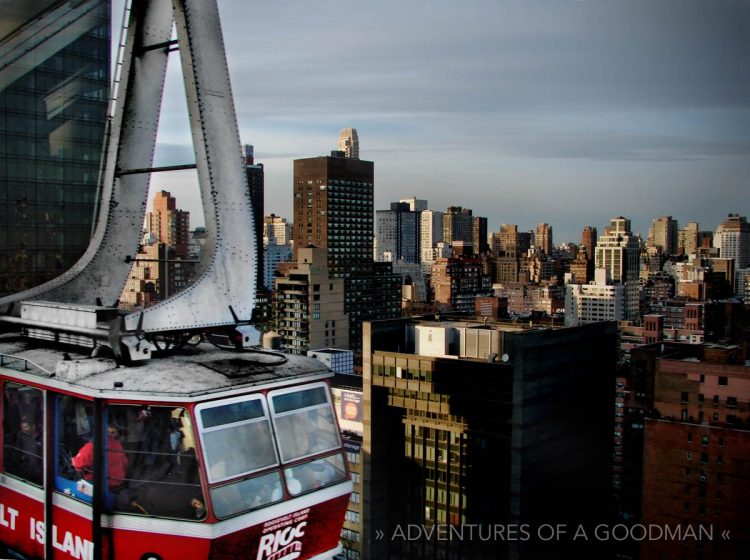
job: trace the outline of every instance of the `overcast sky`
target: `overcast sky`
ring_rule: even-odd
[[[682,225],[697,220],[703,229],[714,229],[729,212],[750,213],[750,1],[694,0],[402,1],[272,1],[219,0],[242,143],[251,143],[266,170],[266,212],[292,217],[292,159],[328,154],[335,146],[341,127],[355,127],[359,134],[362,159],[375,161],[375,208],[386,208],[389,202],[413,195],[428,200],[432,209],[461,204],[488,218],[490,231],[507,222],[529,230],[542,221],[553,225],[555,242],[579,241],[582,227],[589,224],[602,230],[612,216],[627,216],[645,237],[652,218],[670,214]],[[178,102],[177,57],[169,70],[168,98],[163,114],[157,163],[185,163],[193,160],[184,106]],[[186,189],[189,173],[159,175],[153,187],[172,189],[182,207],[193,212],[192,225],[201,223],[196,195]]]

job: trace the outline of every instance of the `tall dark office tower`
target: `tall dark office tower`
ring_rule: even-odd
[[[362,347],[362,320],[399,317],[401,276],[393,273],[390,263],[374,263],[372,255],[373,237],[374,181],[374,162],[339,156],[322,156],[294,161],[294,236],[295,251],[311,245],[328,249],[328,269],[331,277],[345,278],[345,311],[349,316],[349,347],[357,351]]]
[[[251,201],[253,210],[253,217],[256,236],[256,251],[257,259],[256,290],[262,290],[264,285],[264,278],[263,274],[264,266],[263,258],[264,254],[263,245],[264,201],[264,169],[263,164],[255,164],[254,159],[254,150],[252,145],[246,144],[243,148],[243,158],[245,165],[249,191]]]
[[[12,0],[3,3],[0,25],[0,295],[21,291],[53,278],[72,266],[88,246],[97,197],[98,179],[108,101],[110,66],[110,0],[86,0],[75,2]]]
[[[344,157],[321,156],[294,161],[294,241],[296,250],[311,244],[328,249],[328,265],[331,276],[342,277],[370,272],[372,260],[374,198],[374,166],[373,162]]]
[[[478,255],[487,252],[489,248],[488,239],[487,218],[475,216],[472,221],[473,227],[473,240],[474,252]]]
[[[443,238],[446,243],[452,244],[456,241],[461,241],[467,243],[474,243],[474,223],[471,209],[451,206],[447,208],[443,218]]]
[[[508,558],[606,558],[600,544],[564,539],[546,543],[535,530],[544,523],[574,527],[581,523],[600,523],[607,519],[608,495],[611,487],[612,393],[617,361],[617,324],[611,321],[571,328],[550,328],[442,315],[365,323],[363,357],[362,534],[364,558],[450,558],[457,560]],[[529,539],[475,537],[436,539],[417,535],[413,538],[377,538],[378,529],[394,536],[398,528],[416,525],[429,529],[506,526],[529,524]]]

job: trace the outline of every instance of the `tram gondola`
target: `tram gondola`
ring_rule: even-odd
[[[112,359],[80,357],[52,349],[28,346],[14,335],[0,336],[3,429],[0,483],[0,540],[10,551],[28,557],[91,559],[99,546],[102,558],[131,559],[237,558],[270,559],[329,557],[336,552],[351,486],[326,379],[331,375],[320,363],[305,358],[250,352],[228,355],[203,344],[141,367],[121,367]]]

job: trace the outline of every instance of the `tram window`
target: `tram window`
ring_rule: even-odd
[[[285,462],[331,450],[340,446],[340,441],[329,398],[327,385],[320,385],[315,387],[301,390],[280,390],[271,393],[273,416],[282,459]]]
[[[285,469],[285,476],[287,487],[290,495],[294,496],[319,488],[340,482],[346,478],[346,474],[343,456],[338,454],[332,456],[319,459],[292,467]]]
[[[126,405],[108,405],[105,410],[109,431],[115,430],[125,458],[125,474],[122,480],[117,476],[112,463],[118,459],[111,446],[108,455],[108,485],[112,498],[107,504],[110,510],[121,512],[187,519],[202,519],[205,515],[204,499],[201,486],[192,422],[187,410],[181,407]]]
[[[200,419],[202,443],[207,463],[208,476],[211,482],[218,482],[254,472],[278,464],[278,460],[272,436],[265,403],[261,396],[243,397],[200,407],[198,414]]]
[[[37,485],[42,485],[43,475],[43,455],[42,436],[44,423],[43,406],[43,395],[41,390],[10,382],[6,382],[4,388],[3,429],[3,467],[6,472]]]
[[[62,395],[57,397],[56,408],[56,426],[55,430],[56,452],[55,488],[67,495],[86,501],[90,503],[93,492],[94,467],[93,462],[93,440],[95,429],[93,402],[66,395]]]
[[[282,497],[281,481],[279,472],[275,471],[270,473],[217,487],[211,488],[211,497],[215,515],[219,518],[225,518],[236,514],[265,506],[280,501]]]

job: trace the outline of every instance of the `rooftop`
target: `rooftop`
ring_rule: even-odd
[[[108,358],[93,358],[75,353],[75,349],[65,350],[43,347],[37,342],[31,343],[17,335],[0,335],[0,370],[5,374],[17,374],[18,378],[33,382],[35,378],[49,385],[95,396],[114,398],[192,398],[221,391],[271,384],[277,385],[304,380],[312,380],[330,377],[331,373],[322,363],[315,359],[260,350],[239,352],[218,349],[207,343],[185,348],[166,357],[154,358],[138,366],[123,366]]]

